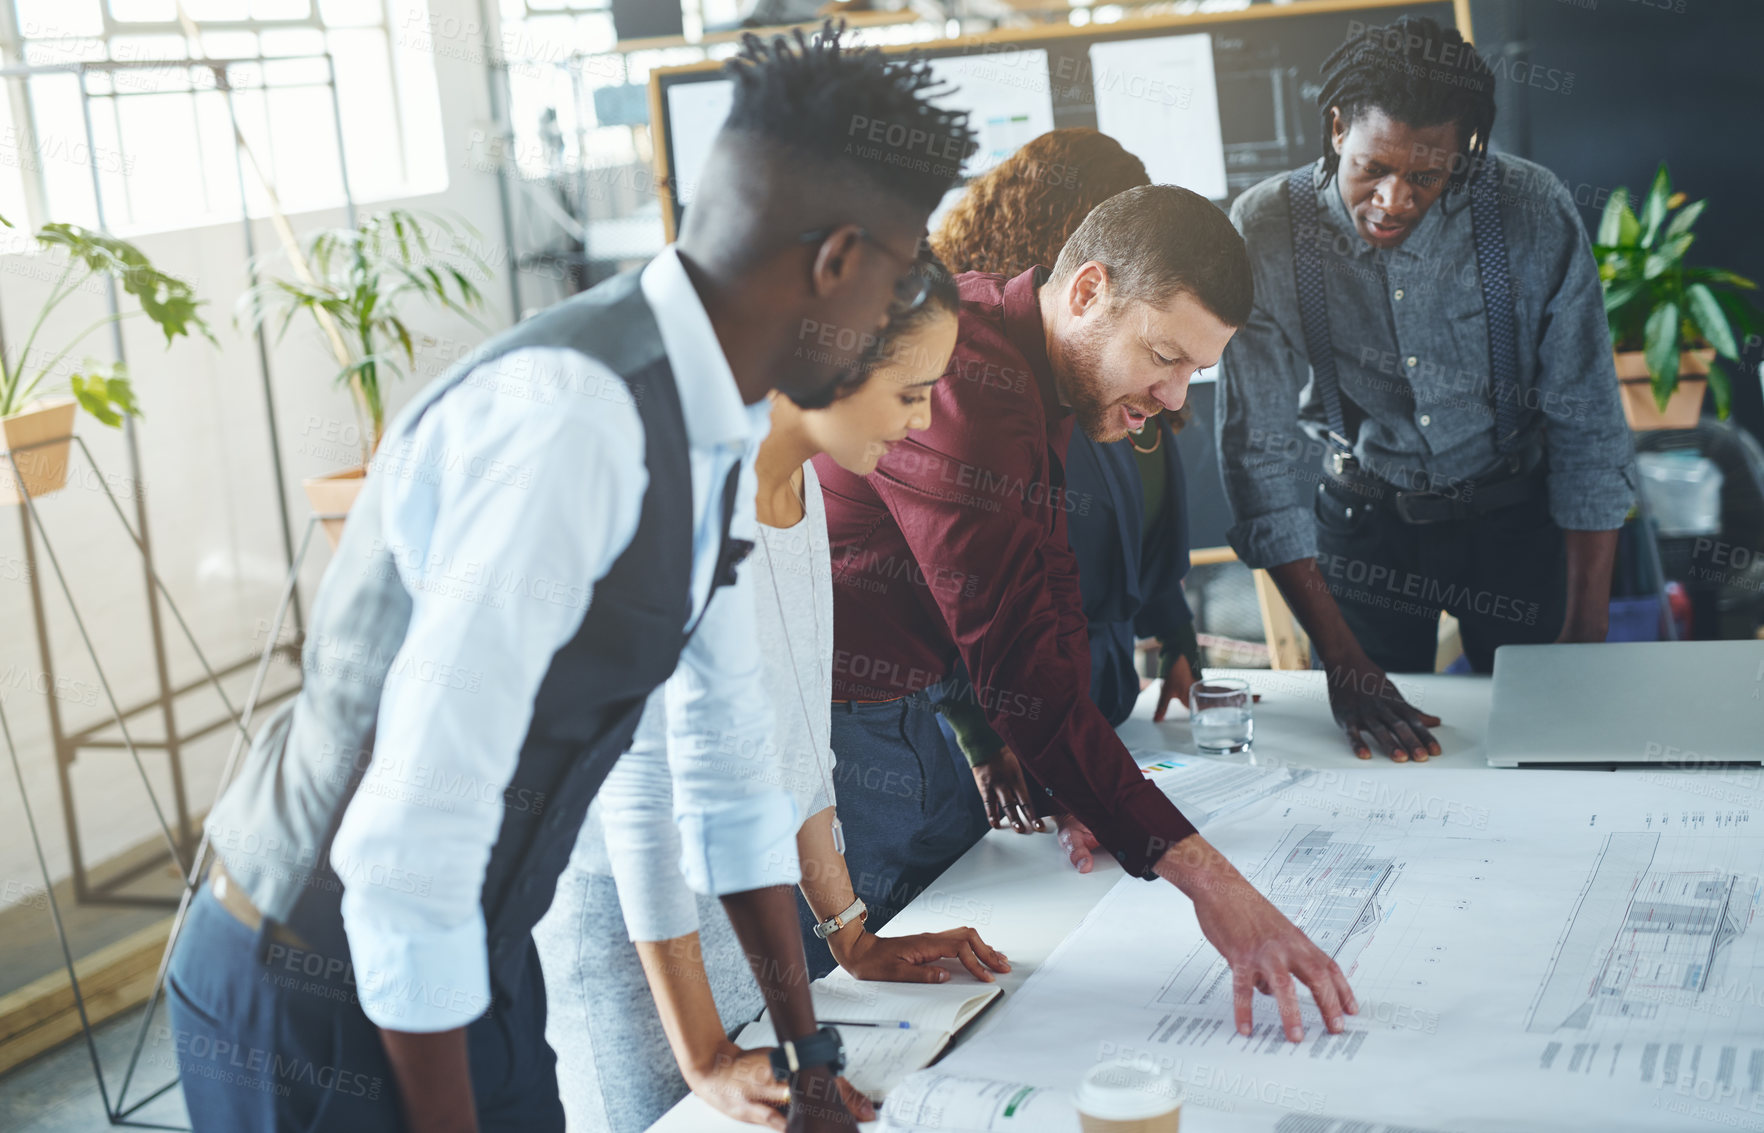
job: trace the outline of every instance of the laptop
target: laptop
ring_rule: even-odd
[[[1490,719],[1486,735],[1487,762],[1494,767],[1565,767],[1639,765],[1678,766],[1764,763],[1764,640],[1564,644],[1499,647],[1495,655]]]

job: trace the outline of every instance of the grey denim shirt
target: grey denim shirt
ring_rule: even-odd
[[[1443,194],[1398,249],[1374,249],[1357,234],[1336,183],[1317,190],[1330,331],[1342,395],[1363,411],[1353,448],[1365,470],[1404,489],[1443,491],[1498,469],[1488,335],[1473,239],[1468,189]],[[1565,530],[1610,530],[1622,525],[1637,485],[1632,441],[1622,412],[1595,261],[1571,196],[1555,174],[1534,163],[1502,153],[1500,201],[1517,317],[1521,449],[1540,440],[1548,462],[1547,485],[1551,516]],[[1325,414],[1313,386],[1297,305],[1285,174],[1261,182],[1235,201],[1230,217],[1249,245],[1256,297],[1252,316],[1225,350],[1218,373],[1216,427],[1221,471],[1234,520],[1227,539],[1245,564],[1265,568],[1317,555],[1311,495],[1324,450]]]

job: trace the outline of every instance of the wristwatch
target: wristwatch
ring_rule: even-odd
[[[804,1068],[826,1066],[830,1074],[837,1076],[844,1069],[845,1057],[841,1036],[833,1026],[824,1026],[810,1035],[793,1041],[786,1041],[771,1050],[770,1059],[774,1078],[779,1081],[785,1081]]]
[[[817,938],[825,940],[857,920],[867,918],[867,907],[861,898],[854,898],[852,904],[839,914],[814,926],[813,931]]]

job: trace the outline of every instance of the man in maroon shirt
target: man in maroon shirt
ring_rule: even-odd
[[[871,476],[859,478],[817,459],[827,509],[835,583],[834,736],[840,808],[853,876],[925,884],[984,831],[984,825],[951,845],[950,828],[975,829],[947,815],[946,791],[974,792],[959,755],[944,769],[918,711],[855,731],[851,720],[937,700],[961,662],[990,721],[1025,766],[1032,793],[1086,825],[1130,874],[1177,884],[1193,901],[1201,929],[1234,969],[1237,1026],[1248,1034],[1254,989],[1275,996],[1289,1040],[1303,1038],[1293,975],[1310,989],[1332,1033],[1357,1006],[1340,968],[1244,879],[1142,774],[1088,694],[1091,657],[1066,515],[1090,504],[1064,492],[1063,460],[1075,425],[1097,442],[1117,441],[1160,410],[1180,408],[1193,373],[1213,365],[1252,309],[1251,268],[1242,241],[1223,212],[1193,192],[1170,186],[1146,186],[1115,196],[1095,209],[1067,243],[1051,273],[1038,268],[1012,279],[976,273],[962,276],[958,346],[934,394],[932,426],[894,444]],[[895,795],[917,805],[917,829],[889,810]],[[927,861],[924,848],[934,842],[946,860]]]

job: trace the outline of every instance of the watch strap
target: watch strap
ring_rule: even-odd
[[[794,1040],[784,1042],[772,1050],[770,1059],[775,1080],[784,1081],[806,1068],[826,1066],[831,1074],[838,1075],[843,1069],[845,1064],[843,1043],[838,1031],[832,1026],[823,1026],[810,1035]]]
[[[850,906],[835,916],[814,926],[812,931],[821,940],[827,939],[860,918],[867,917],[867,906],[861,898],[855,898]]]

